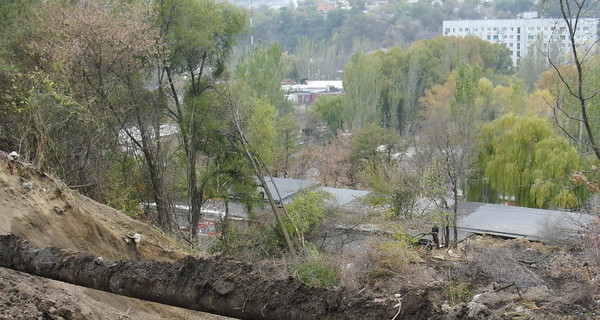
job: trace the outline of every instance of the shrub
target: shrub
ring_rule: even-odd
[[[339,284],[339,276],[340,272],[338,267],[332,259],[321,255],[308,257],[305,261],[295,265],[295,271],[298,279],[306,284],[314,286],[334,286]]]

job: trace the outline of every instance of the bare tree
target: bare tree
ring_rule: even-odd
[[[566,40],[569,50],[570,61],[575,67],[575,77],[570,77],[564,68],[559,67],[559,59],[548,55],[548,61],[555,71],[568,96],[572,97],[575,101],[573,109],[561,104],[558,98],[553,107],[556,123],[568,136],[582,147],[591,149],[598,160],[600,160],[600,147],[598,143],[599,133],[596,127],[598,122],[592,115],[592,108],[599,108],[595,105],[592,105],[592,101],[598,94],[597,84],[592,83],[591,77],[596,71],[590,64],[598,42],[595,34],[590,38],[583,30],[586,23],[586,16],[588,12],[592,12],[597,5],[597,1],[581,0],[559,0],[561,17],[563,23],[559,29],[566,29]],[[567,130],[561,120],[562,116],[579,124],[579,134],[575,134],[571,131]],[[580,40],[580,35],[584,37],[584,41]]]

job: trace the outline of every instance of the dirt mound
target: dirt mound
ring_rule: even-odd
[[[33,245],[40,247],[50,246],[84,251],[110,259],[120,259],[130,257],[136,257],[158,261],[171,261],[184,256],[177,252],[177,244],[154,228],[142,222],[134,220],[114,209],[96,202],[70,189],[63,183],[31,167],[17,166],[16,175],[11,175],[0,169],[0,214],[3,218],[0,222],[0,234],[13,234],[26,238]],[[137,251],[123,239],[136,233],[140,233],[142,237],[142,244]]]
[[[179,245],[156,229],[142,222],[134,220],[114,209],[96,202],[70,189],[62,182],[29,166],[17,165],[15,175],[11,174],[0,165],[0,235],[13,234],[26,238],[32,244],[39,247],[51,246],[88,252],[109,259],[140,258],[157,261],[174,261],[184,256],[180,251]],[[46,279],[0,267],[0,318],[5,319],[225,319],[227,318],[135,299]],[[124,240],[135,233],[142,234],[141,244],[137,250]]]

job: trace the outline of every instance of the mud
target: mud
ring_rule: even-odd
[[[292,278],[274,280],[265,278],[250,264],[228,260],[203,259],[188,257],[173,263],[163,262],[154,262],[138,259],[115,261],[104,261],[93,255],[56,248],[35,248],[25,240],[14,235],[0,236],[0,266],[70,283],[136,298],[242,319],[381,319],[393,317],[398,309],[393,307],[398,301],[381,299],[376,301],[370,298],[337,289],[311,287],[301,283]],[[403,315],[418,313],[419,306],[407,300],[406,304],[415,310],[403,310]]]

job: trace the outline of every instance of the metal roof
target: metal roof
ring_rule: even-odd
[[[270,177],[264,177],[267,184],[267,187],[273,196],[276,202],[281,202],[282,200],[285,202],[289,201],[291,196],[300,191],[304,189],[308,189],[313,188],[319,186],[318,182],[307,180],[293,179]],[[277,188],[279,195],[277,193],[273,183],[274,183]]]
[[[343,206],[357,199],[365,196],[371,192],[367,191],[347,189],[342,189],[336,188],[324,187],[320,189],[329,193],[333,195],[334,198],[330,204],[338,206]]]
[[[594,216],[580,213],[551,210],[547,210],[491,204],[483,204],[470,213],[459,219],[458,227],[464,231],[481,234],[490,234],[509,237],[523,237],[546,242],[561,239],[571,238],[584,228],[583,227],[593,221]]]

